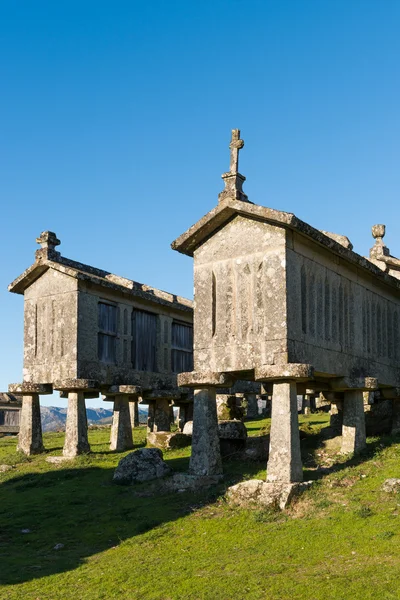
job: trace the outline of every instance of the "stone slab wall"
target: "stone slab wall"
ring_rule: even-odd
[[[317,244],[294,232],[287,231],[287,271],[288,351],[288,362],[313,364],[317,373],[340,376],[368,376],[377,377],[380,384],[398,386],[400,382],[400,292],[376,279],[371,275],[331,253]]]
[[[27,288],[24,295],[24,368],[23,375],[24,381],[49,383],[55,380],[73,378],[77,378],[77,323],[78,301],[78,281],[57,271],[49,269]]]
[[[286,272],[285,229],[266,223],[237,216],[198,248],[194,254],[195,312],[194,335],[194,371],[208,370],[217,371],[240,371],[254,368],[255,364],[273,364],[275,356],[287,352],[286,305]]]
[[[79,316],[77,369],[79,378],[95,379],[104,383],[118,383],[129,382],[161,389],[165,387],[176,387],[176,375],[171,373],[171,329],[174,319],[192,325],[192,314],[159,305],[155,306],[145,302],[137,300],[131,301],[128,297],[111,290],[80,282],[78,298]],[[132,340],[131,329],[131,317],[133,308],[157,314],[156,361],[157,371],[153,374],[134,370],[132,366],[131,347]],[[114,302],[117,306],[118,314],[117,322],[116,363],[110,364],[99,361],[98,356],[98,304],[102,301]]]

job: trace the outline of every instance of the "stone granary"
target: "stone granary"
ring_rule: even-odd
[[[55,248],[61,243],[53,232],[45,231],[37,240],[41,247],[36,253],[36,262],[9,286],[9,291],[24,295],[24,356],[23,383],[9,385],[9,391],[23,396],[19,443],[19,448],[27,454],[43,451],[40,418],[39,394],[51,394],[55,389],[68,399],[68,409],[64,455],[72,456],[89,450],[85,404],[85,398],[96,397],[103,392],[105,399],[114,401],[114,419],[111,436],[111,449],[125,449],[133,446],[131,422],[136,411],[130,411],[128,404],[139,400],[149,405],[150,429],[157,431],[170,430],[171,403],[182,407],[182,413],[191,401],[186,389],[177,389],[177,372],[192,370],[192,305],[191,301],[74,261],[63,257]]]
[[[199,475],[221,474],[221,464],[217,438],[216,389],[229,386],[237,379],[261,382],[267,393],[272,393],[272,418],[267,481],[283,483],[300,482],[302,478],[296,394],[311,396],[323,391],[332,403],[343,403],[342,448],[344,452],[359,452],[365,445],[363,393],[379,389],[382,397],[394,399],[394,420],[399,420],[400,394],[400,260],[392,257],[383,242],[385,228],[381,224],[372,228],[375,244],[368,259],[355,253],[348,238],[316,229],[291,214],[251,203],[241,188],[245,179],[238,171],[239,150],[243,145],[239,130],[232,131],[230,171],[222,175],[225,185],[217,206],[173,242],[172,248],[194,258],[194,371],[178,375],[178,385],[194,388],[194,411],[191,471]]]
[[[22,398],[12,394],[4,393],[0,393],[0,434],[17,434],[19,431],[20,413],[22,405]]]

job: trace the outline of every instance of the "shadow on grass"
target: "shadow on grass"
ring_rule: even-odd
[[[0,585],[16,584],[75,569],[89,557],[118,545],[123,541],[185,516],[200,507],[214,502],[224,493],[226,485],[242,480],[244,469],[249,477],[260,469],[259,465],[248,465],[231,463],[224,466],[226,477],[220,485],[197,493],[183,493],[144,497],[137,494],[146,491],[147,483],[131,486],[120,486],[112,483],[113,468],[96,467],[66,468],[54,467],[48,471],[40,473],[32,473],[10,479],[0,486],[0,558],[1,562]],[[167,459],[170,465],[176,472],[188,470],[189,458]]]
[[[305,479],[312,480],[319,480],[333,473],[339,472],[350,467],[357,466],[373,458],[377,452],[400,442],[399,436],[384,435],[378,438],[367,439],[367,444],[365,449],[358,454],[342,455],[343,460],[334,463],[328,467],[321,467],[316,470],[308,470],[307,466],[311,466],[313,459],[312,455],[308,454],[310,461],[306,466],[305,471]],[[316,435],[310,437],[307,441],[309,445],[307,449],[309,451],[314,446],[314,451],[322,447],[324,442],[329,438],[326,436]]]

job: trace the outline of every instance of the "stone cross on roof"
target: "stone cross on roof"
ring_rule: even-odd
[[[230,171],[221,175],[225,183],[225,189],[218,196],[220,202],[228,198],[236,200],[248,201],[248,197],[242,190],[242,185],[246,178],[238,172],[239,162],[239,151],[244,145],[244,141],[240,137],[240,129],[233,129],[232,134],[231,141],[229,145],[230,151]]]
[[[230,173],[238,173],[239,159],[239,150],[243,148],[244,142],[240,137],[240,129],[232,129],[232,138],[229,146],[231,151],[230,156]]]
[[[36,242],[41,245],[41,249],[36,251],[35,255],[37,260],[43,259],[47,260],[51,260],[59,257],[60,253],[55,250],[56,246],[60,245],[60,241],[57,237],[55,233],[50,231],[44,231],[36,240]]]

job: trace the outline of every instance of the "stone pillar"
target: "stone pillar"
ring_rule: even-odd
[[[344,392],[343,413],[342,443],[341,450],[342,453],[360,453],[366,446],[366,437],[363,392],[360,390],[349,390]]]
[[[134,447],[133,441],[130,409],[129,405],[134,403],[130,403],[128,397],[123,395],[117,395],[114,399],[113,421],[111,431],[110,446],[110,450],[123,451]]]
[[[169,411],[170,423],[170,427],[175,424],[174,407],[175,406],[171,404],[170,406],[169,404]]]
[[[84,391],[68,391],[68,407],[66,425],[65,441],[63,451],[63,456],[70,458],[74,457],[80,454],[90,452],[90,448],[88,440],[86,411],[84,395]]]
[[[192,438],[192,451],[190,459],[190,472],[195,475],[202,476],[213,476],[222,474],[222,465],[218,432],[218,426],[216,402],[216,391],[214,387],[210,387],[206,389],[198,389],[194,391],[193,431]]]
[[[331,403],[330,416],[330,426],[336,435],[342,435],[343,421],[343,401],[339,400],[333,401],[333,399]]]
[[[245,396],[247,403],[247,410],[246,415],[248,419],[254,419],[258,418],[258,402],[257,395],[254,393],[246,393]]]
[[[134,401],[130,401],[129,404],[129,410],[130,414],[131,426],[132,429],[139,426],[139,412],[138,401],[136,400]]]
[[[169,400],[161,398],[155,401],[154,424],[154,432],[159,432],[164,431],[170,432],[170,413]]]
[[[306,394],[307,395],[303,395],[303,409],[302,411],[305,416],[306,414],[306,416],[311,414],[311,408],[310,395]]]
[[[147,432],[149,433],[154,431],[154,427],[155,409],[155,402],[153,401],[148,403],[148,411],[147,428]]]
[[[23,395],[22,407],[20,417],[20,426],[18,438],[18,444],[17,449],[27,455],[31,455],[44,452],[42,433],[40,409],[39,396],[36,392],[29,395]]]
[[[392,426],[391,433],[392,435],[396,435],[400,434],[400,398],[394,398],[393,400],[392,411]]]
[[[267,468],[267,482],[280,482],[284,483],[301,482],[303,478],[302,466],[300,450],[300,442],[298,422],[297,390],[295,381],[275,382],[273,388],[271,424],[269,458]]]

